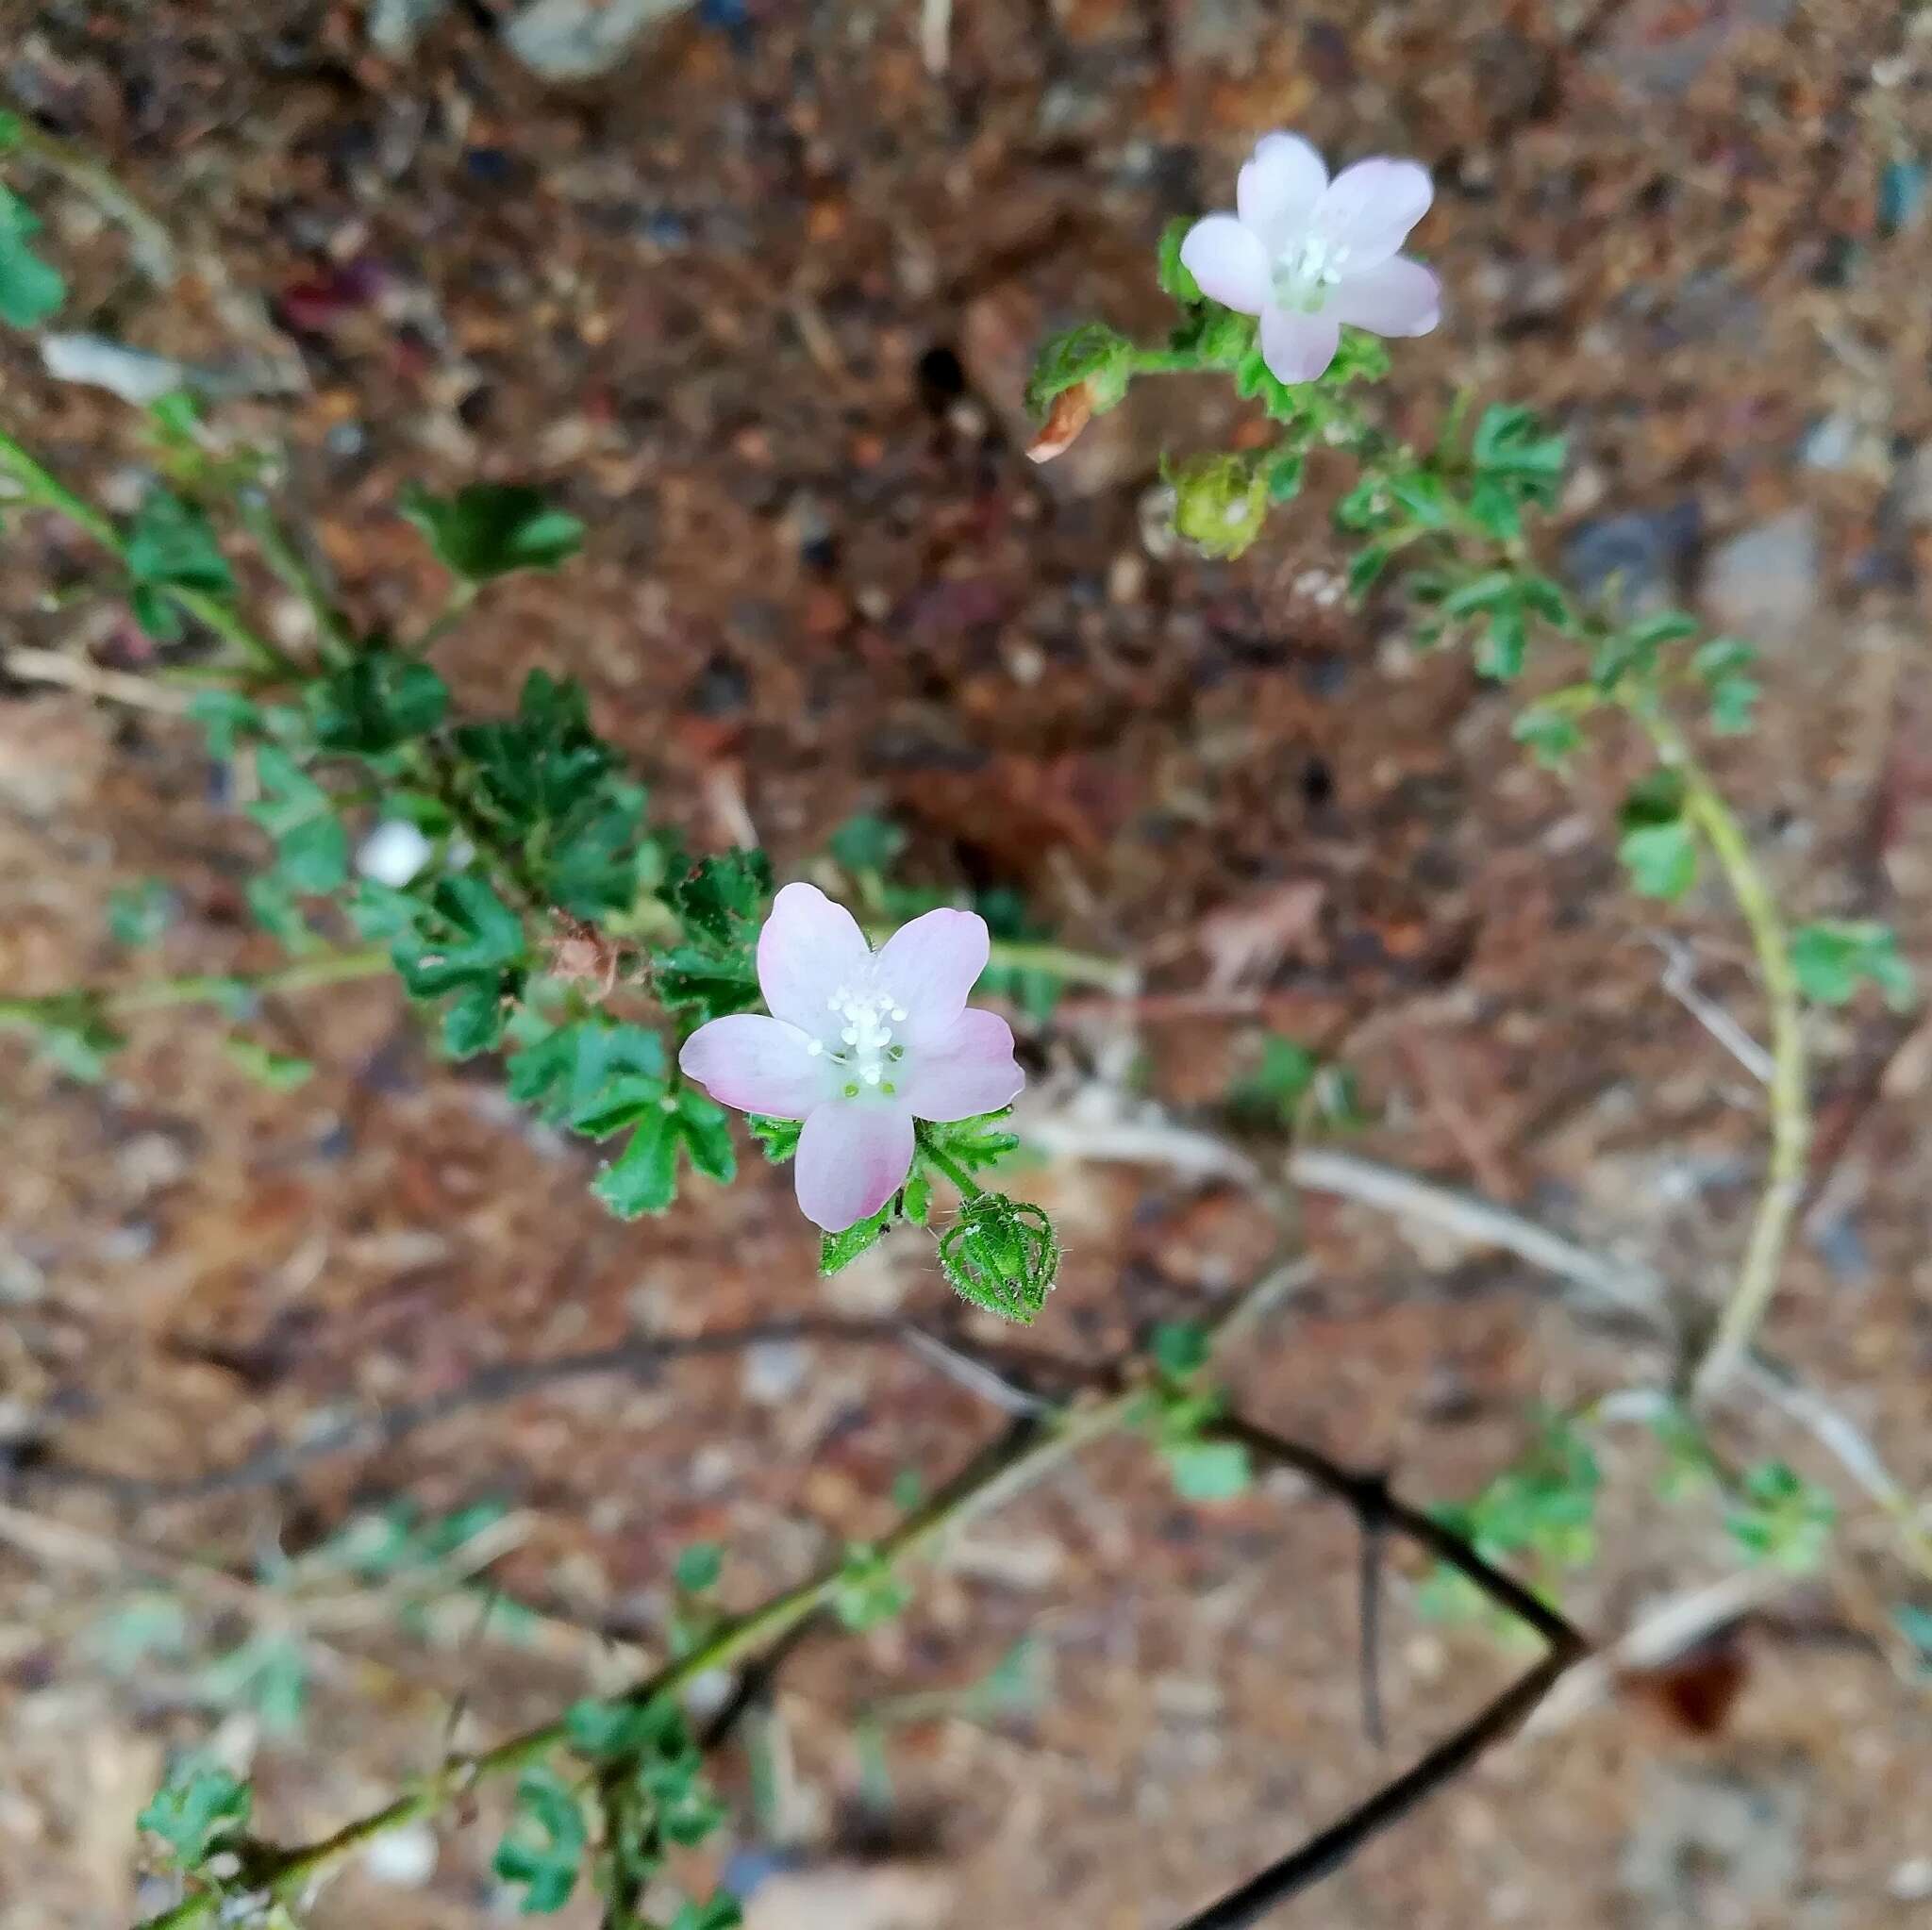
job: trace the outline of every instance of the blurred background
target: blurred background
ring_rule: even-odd
[[[1287,1041],[1325,1041],[1351,1074],[1329,1124],[1353,1145],[1696,1284],[1733,1260],[1763,1156],[1760,1098],[1674,986],[1757,1021],[1739,936],[1715,885],[1669,912],[1624,891],[1608,826],[1634,757],[1612,737],[1558,781],[1509,743],[1519,696],[1405,647],[1398,614],[1345,607],[1322,474],[1239,563],[1197,561],[1166,535],[1157,459],[1231,433],[1224,389],[1150,382],[1046,470],[1027,464],[1021,389],[1041,335],[1086,315],[1158,331],[1152,246],[1168,218],[1223,206],[1256,134],[1292,126],[1330,156],[1417,155],[1439,187],[1414,244],[1448,288],[1443,328],[1395,349],[1391,425],[1424,438],[1456,387],[1540,408],[1571,437],[1574,471],[1548,545],[1573,582],[1689,606],[1764,646],[1762,725],[1718,762],[1795,910],[1890,920],[1922,971],[1932,951],[1932,689],[1923,583],[1932,557],[1932,14],[1882,0],[411,0],[0,5],[0,85],[13,107],[97,157],[164,225],[179,275],[161,290],[81,193],[36,194],[75,292],[66,327],[175,361],[221,409],[288,452],[291,499],[366,625],[423,621],[441,588],[394,505],[405,483],[534,478],[591,528],[570,571],[512,580],[437,657],[462,703],[502,707],[534,665],[575,675],[696,849],[762,839],[785,873],[832,847],[893,889],[974,894],[998,926],[1136,963],[1150,990],[1021,998],[1038,1106],[1064,1116],[1133,1090],[1259,1130],[1294,1072]],[[275,1002],[267,1031],[314,1075],[284,1093],[247,1078],[207,1014],[153,1013],[102,1085],[0,1053],[0,1927],[120,1926],[160,1893],[140,1886],[132,1823],[175,1747],[202,1739],[258,1777],[258,1818],[282,1837],[319,1835],[437,1758],[626,1676],[662,1637],[681,1548],[724,1546],[724,1599],[754,1602],[962,1461],[1000,1418],[907,1354],[785,1341],[728,1358],[504,1386],[492,1367],[772,1316],[933,1310],[946,1294],[925,1251],[891,1242],[826,1284],[781,1170],[625,1227],[585,1190],[593,1154],[528,1123],[487,1068],[442,1066],[381,981]],[[1522,1666],[1516,1639],[1479,1619],[1436,1614],[1406,1565],[1387,1637],[1388,1748],[1361,1733],[1351,1522],[1284,1480],[1197,1510],[1124,1440],[979,1525],[891,1627],[802,1650],[721,1772],[735,1805],[729,1870],[757,1930],[934,1930],[1028,1922],[1160,1930],[1385,1780]],[[1592,1683],[1282,1921],[1382,1926],[1900,1926],[1932,1920],[1932,1706],[1877,1622],[1931,1607],[1856,1510],[1812,1573],[1749,1572],[1707,1514],[1666,1507],[1642,1430],[1602,1456],[1593,1545],[1559,1576],[1565,1606],[1606,1639],[1724,1587],[1688,1659]],[[1357,1206],[1308,1200],[1313,1277],[1241,1363],[1243,1405],[1436,1501],[1467,1498],[1537,1443],[1541,1416],[1656,1371],[1514,1259]],[[242,895],[257,835],[227,809],[192,729],[70,690],[0,680],[0,981],[8,990],[266,962]],[[1773,1332],[1917,1491],[1932,1484],[1929,1034],[1874,1005],[1820,1017],[1821,1157]],[[1099,1358],[1256,1272],[1274,1230],[1252,1200],[1183,1173],[1050,1161],[1027,1177],[1069,1239],[1041,1343]],[[434,1930],[508,1919],[483,1825],[398,1836],[315,1905],[320,1930]],[[75,535],[42,517],[0,530],[0,640],[140,671],[155,649],[116,605],[58,597],[89,566]],[[113,504],[140,490],[135,417],[0,336],[5,425]],[[1739,1435],[1830,1478],[1762,1412]]]

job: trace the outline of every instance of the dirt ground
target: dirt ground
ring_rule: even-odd
[[[1212,1105],[1272,1029],[1347,1039],[1375,1123],[1350,1142],[1715,1293],[1738,1250],[1763,1150],[1761,1094],[1664,983],[1663,938],[1690,945],[1704,994],[1757,1025],[1739,930],[1715,885],[1667,913],[1623,891],[1606,828],[1636,748],[1610,740],[1561,783],[1509,744],[1515,702],[1335,603],[1320,489],[1238,564],[1202,564],[1145,538],[1157,454],[1224,431],[1221,398],[1176,385],[1042,473],[1024,461],[1017,389],[1043,329],[1085,314],[1157,326],[1150,244],[1169,216],[1220,204],[1255,133],[1292,125],[1336,155],[1418,154],[1440,183],[1420,243],[1451,291],[1444,327],[1398,354],[1390,407],[1420,429],[1457,383],[1549,410],[1578,455],[1553,543],[1574,574],[1684,597],[1766,644],[1764,724],[1717,762],[1797,912],[1885,918],[1932,968],[1932,391],[1931,16],[1872,0],[960,0],[941,76],[922,66],[916,5],[713,4],[655,30],[602,80],[544,86],[492,35],[488,0],[452,7],[408,54],[375,51],[357,5],[0,4],[0,87],[104,158],[189,250],[188,278],[159,297],[75,196],[40,193],[84,324],[232,377],[239,419],[287,441],[292,491],[364,624],[425,620],[439,584],[392,507],[405,481],[535,475],[591,525],[578,565],[507,587],[437,657],[464,703],[501,704],[534,664],[575,674],[694,845],[757,833],[791,867],[858,808],[905,824],[912,876],[1016,890],[1065,942],[1140,961],[1157,992],[1232,987],[1219,1003],[1072,1001],[1026,1043],[1044,1106],[1130,1079],[1180,1113]],[[77,1466],[183,1481],[371,1405],[436,1397],[492,1364],[813,1310],[936,1312],[945,1287],[909,1243],[823,1284],[782,1173],[691,1190],[667,1220],[618,1225],[585,1190],[591,1156],[521,1121],[488,1069],[440,1066],[380,981],[275,1002],[265,1033],[319,1072],[282,1096],[242,1077],[205,1015],[155,1013],[105,1086],[77,1085],[0,1043],[0,1930],[125,1925],[140,1903],[131,1822],[174,1745],[207,1735],[258,1775],[261,1822],[291,1839],[325,1832],[436,1758],[455,1695],[470,1744],[623,1673],[602,1638],[650,1641],[681,1545],[726,1543],[725,1598],[749,1603],[891,1518],[894,1475],[943,1476],[1000,1425],[984,1404],[900,1352],[801,1345],[553,1387],[210,1499],[133,1502],[60,1478]],[[1350,1524],[1286,1482],[1208,1510],[1180,1506],[1141,1446],[1117,1442],[974,1529],[902,1623],[798,1655],[764,1730],[762,1814],[734,1756],[735,1872],[758,1928],[1160,1930],[1369,1790],[1521,1665],[1519,1650],[1391,1604],[1389,1751],[1362,1739]],[[1751,1614],[1731,1642],[1742,1687],[1708,1734],[1631,1687],[1518,1740],[1282,1920],[1378,1929],[1932,1923],[1932,1704],[1881,1633],[1914,1588],[1868,1506],[1804,1438],[1747,1403],[1725,1424],[1839,1489],[1846,1519],[1825,1574]],[[1507,1257],[1311,1196],[1312,1284],[1270,1320],[1237,1377],[1248,1409],[1438,1500],[1470,1493],[1525,1446],[1536,1409],[1641,1381],[1657,1367]],[[268,963],[241,899],[253,852],[185,726],[17,683],[0,687],[0,988]],[[1770,1336],[1918,1493],[1932,1490],[1932,1035],[1870,1003],[1815,1021],[1825,1158]],[[536,1643],[415,1640],[375,1610],[319,1642],[308,1724],[293,1739],[196,1707],[167,1670],[116,1675],[98,1639],[153,1550],[203,1635],[245,1612],[177,1565],[236,1575],[404,1494],[431,1511],[500,1496],[523,1532],[492,1573],[546,1618]],[[1056,1162],[1034,1177],[1069,1238],[1041,1343],[1099,1357],[1249,1274],[1271,1237],[1257,1207],[1174,1173]],[[1565,1602],[1606,1639],[1734,1566],[1708,1516],[1657,1502],[1655,1455],[1632,1430],[1607,1438],[1600,1553]],[[319,1930],[433,1930],[499,1919],[483,1823],[345,1874],[313,1909]],[[85,557],[46,518],[6,523],[0,638],[140,666],[146,646],[116,609],[47,596]],[[49,380],[12,336],[0,342],[3,420],[63,472],[125,494],[139,444],[109,398]],[[974,1683],[1028,1636],[1041,1680],[1023,1709],[893,1726],[891,1808],[869,1807],[855,1720],[886,1699]],[[109,893],[155,876],[178,907],[158,958],[130,962],[106,936]]]

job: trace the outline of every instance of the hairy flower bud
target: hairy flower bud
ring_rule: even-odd
[[[964,1203],[958,1219],[940,1240],[939,1260],[951,1285],[967,1301],[1016,1323],[1031,1324],[1056,1280],[1061,1250],[1045,1210],[1031,1203],[1012,1201],[995,1193],[981,1193]]]
[[[1270,503],[1265,468],[1244,455],[1218,455],[1192,458],[1175,467],[1168,477],[1175,494],[1174,527],[1177,533],[1204,555],[1212,557],[1233,557],[1242,553],[1259,536]]]

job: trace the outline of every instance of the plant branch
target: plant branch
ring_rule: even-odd
[[[15,440],[0,430],[0,470],[12,475],[30,502],[67,517],[126,565],[127,541],[109,518],[61,482]],[[162,594],[218,636],[257,669],[278,676],[298,677],[300,668],[271,640],[255,629],[226,603],[207,591],[169,583],[158,587]]]
[[[119,989],[72,990],[42,995],[0,998],[0,1024],[30,1025],[58,1018],[80,1006],[105,1018],[201,1004],[224,1005],[238,997],[255,998],[300,991],[376,975],[391,969],[387,949],[372,947],[306,955],[256,973],[198,973],[154,979]]]
[[[1769,1087],[1773,1145],[1767,1180],[1756,1212],[1740,1272],[1707,1348],[1690,1376],[1693,1393],[1706,1399],[1730,1378],[1745,1358],[1776,1290],[1805,1187],[1811,1122],[1801,999],[1785,925],[1772,890],[1731,808],[1668,726],[1652,726],[1660,750],[1685,779],[1685,812],[1709,843],[1752,938],[1759,977],[1769,1008],[1772,1067]]]

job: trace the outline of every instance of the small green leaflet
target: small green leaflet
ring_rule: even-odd
[[[66,297],[66,282],[59,271],[34,251],[31,243],[43,225],[28,206],[5,187],[0,185],[0,321],[16,329],[33,329],[58,310]]]
[[[1193,225],[1192,219],[1183,216],[1170,221],[1164,228],[1158,244],[1158,279],[1162,290],[1177,302],[1185,306],[1198,305],[1206,299],[1191,270],[1184,265],[1181,257],[1182,246]]]
[[[878,1242],[896,1218],[898,1203],[896,1195],[872,1216],[840,1232],[824,1234],[821,1245],[820,1273],[824,1278],[836,1274]]]
[[[359,755],[380,754],[437,729],[446,713],[448,693],[442,679],[426,664],[377,649],[364,650],[350,663],[308,687],[307,699],[317,741],[327,749]]]
[[[913,1589],[894,1572],[889,1561],[869,1544],[855,1543],[848,1545],[833,1602],[834,1610],[843,1626],[855,1632],[864,1632],[895,1618],[909,1605]]]
[[[1916,990],[1913,972],[1900,951],[1895,932],[1880,921],[1824,921],[1809,923],[1793,932],[1790,945],[1792,968],[1803,995],[1819,1003],[1839,1006],[1849,1003],[1864,982],[1877,987],[1893,1009],[1904,1010],[1915,1001]]]
[[[139,1815],[138,1824],[167,1842],[176,1865],[187,1871],[199,1870],[218,1848],[244,1834],[252,1813],[252,1791],[225,1770],[199,1759],[182,1764]]]
[[[539,491],[523,485],[472,484],[451,497],[438,497],[416,486],[406,491],[401,507],[403,515],[423,533],[436,556],[453,574],[475,584],[524,570],[553,571],[571,559],[581,548],[586,527],[578,518],[550,507]]]
[[[157,484],[149,490],[127,532],[123,557],[133,584],[129,598],[144,629],[161,641],[172,641],[182,635],[182,618],[165,592],[173,589],[225,597],[236,588],[233,573],[218,545],[213,528],[204,509]]]
[[[1696,881],[1699,865],[1697,834],[1684,814],[1685,792],[1682,778],[1671,770],[1657,770],[1640,781],[1629,792],[1620,814],[1621,833],[1618,849],[1635,889],[1643,894],[1670,899],[1680,899]]]
[[[589,1840],[585,1819],[574,1791],[557,1772],[542,1764],[525,1769],[516,1788],[515,1816],[494,1853],[492,1872],[507,1884],[524,1888],[521,1909],[524,1914],[547,1914],[559,1910],[573,1894]]]
[[[249,808],[249,815],[274,839],[276,849],[275,874],[290,891],[299,895],[323,895],[337,890],[348,877],[347,834],[328,793],[278,745],[263,745],[257,755],[257,774],[263,797]]]
[[[661,1004],[695,1018],[712,1019],[746,1009],[758,1000],[754,944],[771,895],[770,863],[762,852],[739,850],[705,858],[696,865],[673,874],[658,894],[676,915],[684,930],[685,941],[654,954],[654,986]]]
[[[224,1040],[223,1051],[230,1063],[269,1090],[280,1093],[291,1092],[307,1083],[313,1075],[315,1068],[308,1059],[275,1051],[254,1040],[240,1038]]]
[[[666,1211],[675,1198],[680,1155],[697,1171],[723,1185],[736,1176],[736,1157],[724,1111],[709,1100],[688,1089],[658,1101],[641,1116],[622,1155],[594,1180],[592,1190],[621,1220]]]
[[[1235,1499],[1249,1490],[1254,1479],[1249,1451],[1240,1442],[1195,1439],[1173,1441],[1162,1451],[1177,1497],[1190,1502],[1208,1503]]]

